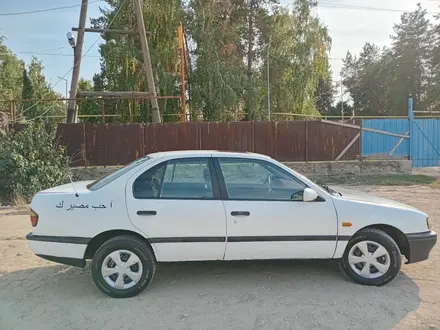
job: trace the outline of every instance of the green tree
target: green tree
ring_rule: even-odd
[[[396,64],[392,57],[390,50],[384,49],[382,51],[375,45],[367,42],[364,46],[358,58],[352,56],[350,52],[347,53],[342,71],[343,83],[347,88],[353,100],[353,106],[357,115],[383,115],[390,111],[390,97],[391,88],[396,81],[395,76],[395,70]]]
[[[28,203],[33,195],[39,191],[53,186],[62,183],[68,170],[68,161],[65,155],[65,148],[55,143],[55,127],[39,123],[32,123],[24,129],[16,133],[0,137],[0,198],[2,202],[12,202],[23,199]]]
[[[417,109],[423,109],[426,104],[427,87],[429,74],[428,69],[428,64],[432,46],[430,23],[426,16],[427,13],[418,2],[417,8],[414,12],[401,14],[401,23],[394,25],[394,34],[392,37],[392,54],[398,65],[396,68],[396,78],[398,82],[392,92],[391,97],[393,100],[393,114],[398,114],[402,115],[407,113],[407,98],[410,93],[414,98],[414,107]]]
[[[146,28],[149,33],[149,44],[158,95],[180,95],[180,90],[178,73],[177,38],[176,28],[183,17],[183,8],[180,0],[172,0],[166,1],[155,0],[144,2],[143,11]],[[147,83],[141,51],[140,41],[138,35],[128,35],[109,33],[103,34],[104,42],[100,47],[101,59],[101,72],[94,77],[94,89],[112,91],[148,91]],[[106,0],[111,9],[101,10],[102,16],[91,21],[93,26],[100,28],[105,28],[112,22],[112,29],[123,29],[137,32],[137,26],[133,2],[117,0]],[[113,102],[110,113],[119,114],[122,121],[150,121],[150,104],[147,99],[145,102],[123,101]],[[159,100],[160,111],[165,121],[177,119],[175,115],[181,111],[178,100]]]
[[[190,110],[194,119],[213,120],[233,120],[266,118],[266,105],[267,85],[266,60],[269,55],[271,72],[269,78],[273,91],[273,106],[278,112],[318,113],[315,106],[315,91],[319,79],[327,79],[327,52],[331,46],[327,30],[311,12],[316,3],[305,0],[294,1],[294,9],[290,11],[282,7],[274,0],[233,0],[220,2],[213,0],[191,0],[184,2],[177,0],[164,2],[156,0],[147,3],[143,9],[147,30],[151,31],[149,42],[157,87],[161,95],[180,95],[176,32],[179,21],[183,21],[190,50],[190,71],[189,88]],[[105,42],[101,47],[101,73],[94,77],[94,90],[147,90],[138,37],[105,33],[104,38]],[[122,0],[108,0],[109,10],[102,11],[102,16],[91,21],[95,27],[105,28],[112,21],[112,28],[137,30],[132,4],[128,3],[121,8]],[[148,103],[115,102],[110,111],[121,115],[123,121],[150,120]],[[175,120],[181,106],[177,100],[162,100],[160,106],[165,120]]]
[[[26,120],[43,119],[52,116],[60,116],[65,114],[65,104],[61,101],[54,101],[54,99],[63,97],[61,95],[52,90],[43,73],[44,67],[41,61],[34,57],[33,57],[27,68],[23,70],[22,91],[22,97],[26,96],[27,99],[34,99],[37,101],[27,102],[22,107],[22,109],[18,116],[19,120]],[[43,99],[48,99],[51,101],[40,101]]]
[[[381,50],[373,44],[369,43],[365,44],[358,58],[347,52],[342,71],[343,82],[351,96],[356,114],[367,115],[407,115],[407,100],[409,95],[413,94],[415,108],[422,109],[429,107],[431,103],[435,103],[435,98],[437,82],[435,77],[438,49],[433,48],[436,39],[432,37],[435,31],[426,17],[426,12],[419,3],[415,11],[401,15],[401,21],[394,26],[394,33],[391,37],[392,45]]]
[[[333,100],[336,91],[336,87],[333,83],[332,77],[332,73],[330,67],[328,69],[327,78],[325,79],[322,77],[319,78],[315,93],[315,105],[317,110],[323,115],[328,114],[332,108]]]
[[[433,27],[431,31],[432,41],[433,45],[430,56],[429,61],[429,67],[428,72],[430,73],[428,89],[427,96],[428,100],[425,109],[428,110],[440,111],[440,15],[436,15],[436,23]]]
[[[31,79],[29,77],[26,69],[23,69],[22,93],[21,98],[24,99],[32,99],[34,96],[34,90],[33,88]],[[30,102],[23,102],[22,107],[22,111],[30,107],[34,106],[34,102],[32,101],[28,101]]]
[[[195,115],[207,120],[239,119],[244,110],[244,97],[247,80],[244,59],[245,54],[241,39],[245,22],[241,14],[243,10],[243,2],[238,1],[222,2],[210,0],[193,0],[189,2],[187,13],[187,27],[190,39],[195,43],[192,53],[195,69],[191,77],[191,90],[192,110]]]
[[[324,115],[330,116],[334,116],[341,117],[342,115],[342,109],[344,114],[344,118],[349,118],[352,114],[354,109],[352,105],[345,101],[343,103],[343,109],[342,107],[342,103],[343,102],[339,101],[334,106],[332,105],[329,109],[329,111]],[[357,114],[355,113],[355,115],[359,115]]]
[[[85,117],[81,117],[79,121],[87,123],[97,123],[102,121],[102,117],[96,117],[97,116],[101,115],[101,108],[102,102],[106,102],[103,99],[102,101],[96,100],[82,100],[78,102],[78,110],[79,108],[78,115],[90,115],[95,117]],[[91,81],[81,78],[78,83],[78,91],[94,91],[93,83]]]
[[[0,111],[4,111],[11,114],[12,108],[12,104],[7,100],[20,99],[22,95],[23,78],[24,62],[17,58],[4,43],[5,37],[0,37],[0,107]],[[21,105],[17,105],[17,107],[21,107]]]
[[[327,54],[332,44],[327,29],[318,18],[311,14],[312,7],[316,7],[316,3],[304,0],[299,0],[294,3],[294,8],[291,12],[281,7],[274,11],[270,18],[270,30],[267,35],[262,37],[268,44],[270,39],[270,73],[272,106],[273,112],[304,114],[314,115],[319,114],[315,106],[315,92],[320,79],[327,79],[328,69],[328,59]],[[265,60],[262,71],[266,64]]]
[[[246,27],[242,29],[245,34],[241,36],[241,40],[246,40],[246,43],[241,47],[246,50],[247,79],[244,96],[245,106],[245,119],[249,120],[261,118],[264,107],[257,105],[263,101],[261,94],[264,84],[262,80],[261,68],[254,63],[260,63],[263,58],[267,58],[267,54],[270,50],[270,43],[265,43],[265,38],[270,31],[270,27],[267,22],[270,16],[269,8],[274,8],[280,2],[276,0],[248,0],[243,2],[242,10],[243,14],[246,19],[245,23]]]
[[[26,68],[24,61],[20,60],[4,43],[5,37],[0,37],[0,111],[4,111],[11,114],[12,109],[12,105],[9,100],[13,99],[18,100],[24,98],[29,99],[54,98],[62,96],[52,90],[51,86],[49,86],[43,73],[44,68],[41,62],[34,57]],[[35,118],[41,116],[56,115],[64,113],[65,105],[63,102],[28,102],[22,103],[18,102],[15,105],[17,120],[21,121]]]

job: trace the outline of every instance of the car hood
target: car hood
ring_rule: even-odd
[[[419,210],[409,205],[392,200],[387,199],[371,195],[360,191],[354,190],[338,187],[331,187],[337,192],[338,192],[343,196],[336,196],[336,198],[353,201],[363,202],[390,207],[419,211]]]
[[[44,190],[40,191],[39,194],[47,194],[58,193],[62,194],[67,193],[84,192],[88,192],[87,185],[93,182],[94,181],[79,181],[77,182],[69,183],[57,186]]]

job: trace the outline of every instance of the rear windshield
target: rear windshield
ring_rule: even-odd
[[[138,159],[119,169],[95,181],[88,185],[87,184],[87,189],[91,190],[89,191],[94,191],[99,189],[110,183],[137,166],[146,162],[151,159],[148,155]]]

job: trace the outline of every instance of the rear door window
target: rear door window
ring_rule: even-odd
[[[208,158],[188,158],[172,160],[158,165],[140,175],[135,181],[133,185],[133,193],[135,198],[189,199],[213,199],[214,195],[213,182]]]

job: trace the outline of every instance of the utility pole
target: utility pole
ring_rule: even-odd
[[[268,116],[268,120],[271,121],[271,117],[270,100],[270,66],[269,62],[270,58],[269,54],[271,41],[271,35],[269,38],[269,42],[267,50],[267,104]]]
[[[151,95],[152,117],[152,121],[155,123],[160,123],[161,121],[155,85],[154,78],[151,61],[146,33],[142,10],[141,0],[134,0],[138,28],[142,51],[145,70],[147,76],[147,80],[149,91]]]
[[[183,27],[181,22],[180,21],[178,28],[179,53],[180,57],[180,70],[181,78],[182,108],[182,113],[183,121],[185,122],[187,121],[186,100],[185,79],[185,60],[183,34]]]
[[[340,87],[341,97],[340,95],[341,99],[340,101],[341,103],[341,112],[342,120],[344,120],[344,111],[343,94],[343,88],[342,73],[340,76]]]
[[[78,86],[83,45],[84,41],[85,27],[87,15],[88,0],[81,0],[81,6],[76,46],[74,46],[74,64],[72,74],[71,86],[70,95],[70,99],[68,105],[66,123],[74,123],[76,120],[76,97]]]

